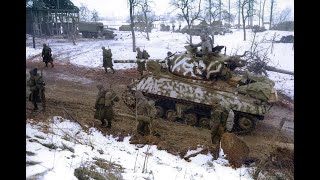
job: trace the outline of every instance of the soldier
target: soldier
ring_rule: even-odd
[[[200,34],[201,42],[197,44],[191,44],[189,45],[193,48],[201,46],[202,53],[197,53],[198,57],[199,56],[207,55],[210,52],[212,52],[212,44],[211,46],[212,40],[211,42],[209,36],[208,36],[204,33],[202,33]]]
[[[31,101],[33,103],[34,107],[33,111],[35,111],[39,109],[37,103],[42,102],[43,111],[45,111],[46,106],[45,101],[45,93],[44,95],[45,87],[45,83],[42,78],[37,72],[37,68],[33,68],[35,69],[29,71],[30,75],[30,79],[27,82],[27,84],[30,88],[31,93],[29,96],[29,101]]]
[[[113,72],[114,75],[115,71],[113,68],[112,58],[112,54],[111,49],[106,50],[104,46],[102,46],[103,54],[103,66],[105,70],[106,74],[107,72],[107,68],[109,67]]]
[[[156,111],[154,102],[152,101],[148,101],[139,90],[135,93],[135,95],[137,102],[136,106],[137,108],[137,118],[138,122],[137,129],[138,134],[143,135],[141,136],[148,135],[151,133],[151,128],[152,122],[156,115]]]
[[[51,52],[51,48],[44,43],[43,45],[42,54],[43,62],[45,62],[45,67],[48,67],[48,63],[50,62],[52,66],[53,67],[54,67],[53,62],[52,54]]]
[[[211,140],[213,144],[216,144],[216,151],[214,154],[216,159],[218,157],[220,149],[220,141],[222,136],[225,132],[226,131],[231,132],[233,127],[234,121],[234,115],[233,110],[225,105],[224,104],[220,99],[214,98],[212,101],[211,121],[210,123],[211,131]]]
[[[146,62],[145,58],[146,59],[145,57],[147,57],[148,60],[148,56],[146,56],[145,56],[143,52],[142,53],[139,47],[136,48],[137,52],[137,57],[136,55],[137,61],[137,71],[141,74],[139,75],[143,75],[143,71],[145,71],[146,70],[145,65]],[[146,55],[148,55],[147,53]]]
[[[99,90],[95,104],[94,109],[95,107],[96,111],[94,117],[95,119],[99,119],[102,123],[102,127],[112,128],[111,127],[111,122],[113,118],[114,114],[113,110],[114,102],[118,102],[120,100],[119,99],[116,94],[111,88],[109,89],[104,89],[103,85],[97,85],[98,90]],[[108,125],[106,122],[107,119]]]

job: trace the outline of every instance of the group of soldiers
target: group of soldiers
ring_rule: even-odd
[[[94,118],[99,120],[101,121],[101,125],[102,127],[111,128],[112,126],[112,122],[114,118],[114,113],[115,115],[113,108],[116,101],[117,103],[120,99],[119,98],[112,88],[105,88],[103,85],[99,84],[98,86],[97,84],[98,93],[94,108],[96,109],[94,116]],[[151,127],[153,119],[156,117],[156,112],[155,105],[153,101],[149,101],[140,91],[135,92],[137,116],[136,117],[138,122],[137,129],[137,133],[143,136],[148,135],[151,133]]]
[[[141,51],[139,47],[137,49],[136,47],[137,54],[136,59],[137,57],[137,71],[141,74],[139,75],[143,75],[143,71],[147,70],[145,68],[146,61],[150,56],[146,50]],[[107,49],[103,46],[102,45],[103,55],[103,67],[104,67],[106,74],[107,72],[107,68],[110,68],[114,74],[115,72],[114,68],[113,70],[112,54],[111,49]]]
[[[38,73],[38,68],[35,68],[29,71],[30,78],[27,82],[27,86],[29,86],[31,92],[29,96],[29,101],[31,101],[34,107],[33,110],[33,112],[37,111],[39,108],[37,103],[42,103],[42,109],[44,112],[46,108],[45,89],[45,83],[42,77],[42,71],[40,76]],[[50,47],[46,44],[44,42],[42,52],[41,54],[42,60],[45,64],[45,67],[48,67],[48,63],[50,63],[52,68],[54,67],[52,55],[52,51]]]
[[[218,146],[223,133],[227,131],[231,132],[234,122],[234,114],[231,108],[226,105],[219,99],[213,99],[212,106],[210,126],[211,130],[211,142]],[[115,113],[113,109],[115,103],[119,101],[119,97],[111,87],[106,88],[102,85],[97,85],[98,93],[94,107],[95,111],[94,118],[100,120],[102,127],[111,128]],[[136,118],[138,122],[137,129],[137,133],[143,136],[152,134],[152,123],[155,118],[157,113],[154,101],[147,99],[140,91],[136,91],[135,95],[136,101]],[[45,84],[42,78],[42,74],[38,75],[38,69],[35,68],[30,71],[30,78],[27,83],[30,88],[31,93],[28,99],[34,104],[34,111],[39,110],[37,103],[41,102],[44,111],[46,107],[45,93]],[[137,52],[137,57],[138,71],[142,76],[145,69],[146,58],[147,60],[150,56],[146,50],[141,51],[140,48],[136,48]],[[202,46],[202,55],[206,55],[208,52],[212,52],[212,43],[208,35],[202,34],[201,38],[202,42],[198,44],[191,44],[192,47]],[[111,49],[106,49],[102,46],[103,54],[103,66],[105,69],[106,74],[108,67],[115,73],[113,66]],[[50,47],[43,43],[42,57],[45,64],[51,63],[52,67],[54,66]],[[171,52],[168,56],[172,55]]]

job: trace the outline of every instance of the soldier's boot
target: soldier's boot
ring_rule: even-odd
[[[107,128],[111,128],[111,120],[108,120],[108,123]]]
[[[107,73],[107,68],[105,68],[105,73]]]
[[[51,61],[51,66],[53,69],[54,65]]]
[[[34,108],[33,111],[35,111],[39,109],[36,103],[37,102],[32,103],[34,104]]]
[[[45,66],[46,67],[48,67],[48,63],[46,61]]]

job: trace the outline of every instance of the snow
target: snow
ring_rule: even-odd
[[[114,40],[96,39],[85,39],[81,38],[77,40],[75,45],[65,39],[57,39],[37,40],[36,50],[32,48],[32,38],[27,38],[26,57],[27,60],[39,61],[41,57],[35,58],[29,58],[41,53],[42,43],[47,43],[52,49],[54,60],[63,63],[70,63],[78,66],[82,66],[92,68],[98,68],[102,69],[102,52],[101,47],[103,46],[111,48],[114,60],[135,60],[136,52],[132,52],[132,43],[131,32],[117,31],[114,31],[117,35]],[[146,33],[143,33],[136,31],[136,46],[142,50],[145,49],[150,53],[150,59],[164,59],[168,51],[174,52],[183,52],[187,51],[184,47],[187,43],[189,37],[187,34],[168,32],[162,32],[156,29],[150,33],[150,42],[146,38]],[[280,40],[281,37],[287,35],[294,35],[294,32],[268,30],[268,31],[257,33],[256,41],[261,42],[259,48],[264,48],[268,49],[268,56],[271,60],[268,65],[285,70],[294,71],[294,51],[292,43],[274,43],[272,53],[271,51],[272,47],[271,40],[274,35],[277,36],[276,40]],[[214,36],[214,45],[223,45],[227,47],[226,52],[227,55],[242,54],[251,47],[253,36],[252,30],[247,30],[247,40],[243,42],[243,30],[232,29],[233,33],[228,33],[224,36],[218,35]],[[278,90],[282,91],[293,99],[294,93],[294,76],[269,71],[270,78],[276,82],[275,86]],[[136,68],[136,63],[114,63],[114,69],[125,69]],[[193,36],[193,43],[201,42],[199,36]],[[114,24],[119,24],[119,22]]]
[[[98,130],[92,127],[86,132],[76,123],[58,116],[54,116],[52,120],[48,120],[48,125],[41,123],[37,123],[30,119],[27,120],[26,129],[26,150],[35,153],[35,156],[26,155],[26,161],[33,161],[40,162],[39,164],[26,166],[26,178],[38,174],[38,179],[42,179],[46,180],[57,179],[72,180],[77,178],[74,175],[74,170],[87,162],[92,162],[94,158],[101,158],[110,162],[116,163],[125,169],[121,175],[125,179],[165,179],[219,179],[223,180],[242,179],[252,179],[249,174],[250,168],[242,167],[237,169],[233,169],[228,165],[228,161],[224,157],[222,151],[218,159],[213,161],[210,154],[205,155],[201,154],[190,158],[190,163],[163,150],[158,150],[155,145],[150,146],[146,145],[142,147],[137,145],[133,145],[129,143],[130,136],[125,137],[123,141],[118,142],[116,137],[104,135]],[[143,173],[142,172],[146,152],[150,153],[147,163],[147,171]],[[39,143],[53,144],[57,146],[57,149],[49,149]],[[63,144],[74,149],[74,152],[62,148]],[[188,155],[201,150],[201,147],[196,150],[187,152]],[[99,154],[98,150],[104,150],[103,154]],[[38,140],[30,142],[30,139]]]

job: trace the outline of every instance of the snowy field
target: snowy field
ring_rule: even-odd
[[[230,168],[228,162],[225,158],[222,150],[218,159],[213,161],[210,154],[206,155],[200,154],[190,158],[190,163],[163,150],[157,150],[156,146],[149,146],[133,145],[128,142],[130,137],[126,137],[121,141],[117,141],[118,139],[111,136],[105,136],[98,130],[94,128],[90,128],[88,133],[83,130],[80,125],[58,116],[56,116],[46,125],[42,123],[34,124],[35,122],[29,119],[26,125],[26,150],[28,153],[26,157],[26,162],[34,165],[26,166],[26,178],[53,180],[57,179],[70,180],[78,179],[74,175],[74,170],[87,164],[92,164],[95,160],[100,158],[117,165],[121,167],[124,171],[117,176],[128,180],[137,179],[135,180],[152,179],[157,180],[161,179],[172,180],[190,179],[197,180],[207,180],[211,179],[224,180],[236,180],[240,179],[245,180],[251,179],[250,174],[251,168],[243,167],[236,169]],[[199,147],[197,150],[189,151],[186,155],[202,150]],[[146,154],[149,155],[146,162]],[[100,169],[100,172],[104,171]]]
[[[61,63],[70,63],[75,65],[88,67],[91,68],[102,68],[102,53],[101,46],[109,47],[112,51],[114,60],[135,60],[136,53],[132,51],[132,40],[130,32],[114,31],[117,35],[114,40],[94,39],[85,39],[81,38],[77,40],[75,46],[71,42],[64,39],[49,39],[45,40],[41,39],[37,39],[37,44],[36,49],[32,49],[32,41],[31,37],[28,38],[26,46],[26,57],[27,59],[41,53],[42,43],[47,43],[52,49],[54,60]],[[150,55],[150,59],[164,59],[168,51],[175,52],[184,52],[185,50],[184,46],[187,45],[188,35],[186,34],[167,32],[161,32],[155,29],[150,35],[150,41],[146,41],[146,33],[136,32],[136,45],[142,49],[146,49]],[[273,52],[271,52],[271,46],[270,39],[276,34],[276,40],[280,40],[281,37],[287,35],[294,35],[294,32],[280,31],[264,31],[266,32],[257,33],[256,41],[260,42],[261,48],[268,48],[268,56],[271,60],[268,65],[278,68],[291,71],[294,71],[294,51],[292,43],[275,43],[273,47]],[[227,55],[242,54],[250,48],[253,37],[251,30],[247,30],[247,40],[243,42],[243,31],[233,29],[233,34],[228,33],[224,36],[218,35],[215,36],[214,45],[223,45],[227,47],[226,53]],[[270,78],[276,82],[275,86],[277,90],[282,91],[293,99],[294,93],[294,76],[273,72],[268,72]],[[114,63],[114,69],[122,69],[135,68],[137,64],[123,63]],[[193,43],[197,43],[201,41],[199,36],[193,36]],[[32,59],[35,61],[41,61],[40,57]]]

